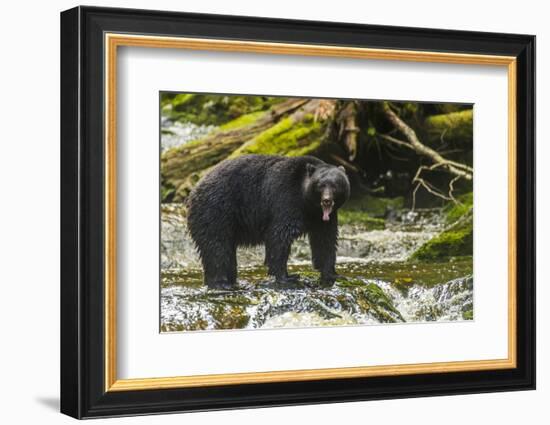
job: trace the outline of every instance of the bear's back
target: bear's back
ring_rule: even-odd
[[[262,243],[267,228],[270,224],[273,217],[283,212],[286,214],[300,209],[302,204],[301,193],[301,180],[305,172],[305,163],[320,162],[317,158],[301,157],[290,158],[272,155],[246,155],[241,157],[223,161],[204,177],[190,194],[188,220],[191,231],[207,226],[223,231],[235,238],[238,244],[253,245]]]

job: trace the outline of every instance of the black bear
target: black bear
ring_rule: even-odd
[[[350,184],[343,167],[332,166],[312,156],[288,157],[265,155],[248,155],[223,161],[204,177],[193,190],[188,199],[188,228],[199,252],[204,270],[204,282],[210,288],[229,289],[235,287],[237,275],[236,251],[238,246],[251,246],[265,244],[265,262],[269,274],[275,277],[277,284],[283,286],[292,284],[297,278],[287,274],[287,262],[293,241],[303,235],[308,234],[311,249],[313,267],[321,272],[321,281],[328,284],[333,283],[336,277],[335,266],[338,233],[337,210],[349,198]]]

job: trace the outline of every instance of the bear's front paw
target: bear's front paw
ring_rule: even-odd
[[[320,287],[325,288],[330,288],[334,285],[335,281],[335,279],[331,277],[321,277],[321,280],[320,278],[319,283]]]
[[[344,276],[340,275],[336,273],[331,273],[327,274],[322,274],[320,280],[320,282],[321,286],[326,287],[332,287],[337,280],[342,280],[346,281],[348,279]]]
[[[277,277],[274,283],[274,286],[279,289],[304,289],[304,284],[300,280],[299,275],[287,275],[282,277]]]

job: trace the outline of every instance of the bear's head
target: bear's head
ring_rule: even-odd
[[[307,203],[315,213],[319,212],[319,217],[324,221],[329,221],[331,214],[345,203],[349,197],[350,193],[350,184],[344,169],[342,166],[334,166],[326,164],[314,164],[308,163],[306,167],[307,172],[304,184],[305,195]]]

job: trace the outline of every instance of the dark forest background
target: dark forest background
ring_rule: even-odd
[[[163,203],[184,203],[193,186],[214,166],[225,159],[251,153],[293,156],[312,155],[332,164],[345,166],[352,188],[352,197],[339,215],[341,222],[360,222],[375,228],[383,228],[388,218],[405,209],[418,210],[440,208],[449,215],[449,224],[459,217],[466,216],[459,228],[451,228],[438,252],[430,252],[428,256],[442,256],[447,249],[454,253],[472,255],[473,124],[473,104],[332,99],[233,95],[219,95],[164,92],[161,96],[162,140],[176,140],[175,144],[163,147],[161,157],[161,198]],[[196,138],[179,143],[176,129],[188,126],[201,130]]]
[[[466,104],[310,99],[258,96],[235,96],[163,93],[161,99],[162,113],[166,120],[213,126],[217,128],[203,138],[164,152],[162,158],[162,177],[163,201],[182,201],[199,178],[211,167],[223,159],[249,153],[277,154],[291,156],[308,154],[318,157],[329,163],[345,166],[351,179],[354,197],[371,194],[377,197],[404,197],[406,206],[425,207],[440,205],[472,189],[472,154],[473,112],[472,105]]]

